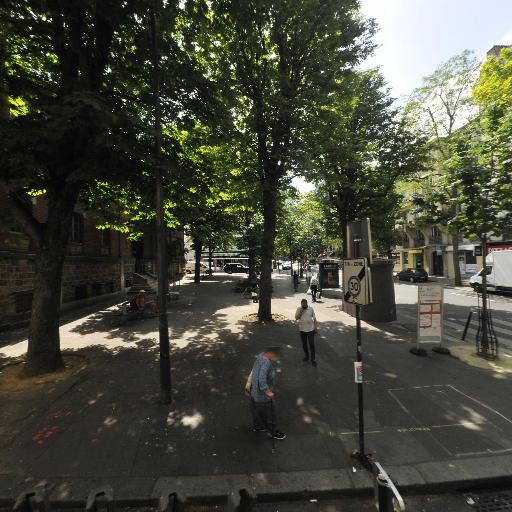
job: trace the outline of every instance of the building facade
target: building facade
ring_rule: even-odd
[[[397,226],[402,234],[402,245],[395,247],[400,257],[394,270],[402,270],[406,268],[424,268],[430,275],[453,279],[455,275],[453,260],[453,237],[441,226],[437,224],[425,224],[420,222],[418,216],[414,214],[408,213],[404,215],[403,222]],[[458,260],[461,276],[466,279],[477,273],[483,266],[484,258],[482,252],[482,247],[478,240],[459,237]],[[487,253],[497,250],[512,249],[512,236],[506,234],[501,238],[492,237],[488,244]]]
[[[117,231],[97,228],[98,220],[93,214],[77,207],[73,215],[70,239],[63,271],[61,298],[61,309],[65,310],[81,306],[111,297],[121,296],[129,291],[135,273],[156,277],[156,237],[150,227],[140,241],[132,242],[123,234]],[[6,206],[7,202],[0,191],[0,331],[26,324],[30,317],[33,292],[33,285],[35,254],[35,245]],[[183,236],[181,231],[171,231],[168,238],[169,275],[172,280],[179,277],[183,260]],[[32,211],[33,216],[40,222],[45,222],[47,213],[44,199],[40,196],[31,198],[27,205]]]

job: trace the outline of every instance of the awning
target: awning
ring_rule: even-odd
[[[460,244],[459,246],[459,250],[474,251],[475,247],[475,244]],[[453,252],[453,245],[448,245],[450,246],[446,246],[445,251],[448,252]]]

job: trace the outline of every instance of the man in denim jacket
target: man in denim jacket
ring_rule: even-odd
[[[281,347],[269,347],[257,356],[253,366],[252,373],[251,402],[251,409],[253,421],[253,432],[266,432],[270,437],[281,440],[286,438],[286,435],[275,428],[275,412],[273,400],[274,396],[275,369],[272,363],[278,360]]]

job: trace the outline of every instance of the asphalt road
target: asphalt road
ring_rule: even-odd
[[[478,305],[477,295],[471,288],[457,288],[445,287],[444,297],[445,307],[444,339],[449,342],[460,342],[468,316],[471,309],[476,309]],[[490,294],[489,304],[492,312],[493,326],[500,345],[503,349],[512,352],[512,295]],[[417,303],[418,285],[405,282],[396,282],[395,287],[395,295],[397,306],[397,318],[402,325],[412,332],[416,332],[417,318]],[[478,325],[477,315],[473,314],[466,340],[470,343],[474,342]]]

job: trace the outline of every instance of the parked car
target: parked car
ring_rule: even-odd
[[[229,263],[225,265],[223,269],[226,273],[230,274],[235,273],[248,273],[250,268],[246,266],[239,263]]]
[[[283,261],[281,264],[281,269],[284,270],[291,270],[292,266],[290,261]]]
[[[408,268],[399,272],[398,272],[396,276],[398,280],[410,281],[411,283],[423,281],[424,282],[428,281],[429,279],[428,273],[424,269],[418,268]]]

